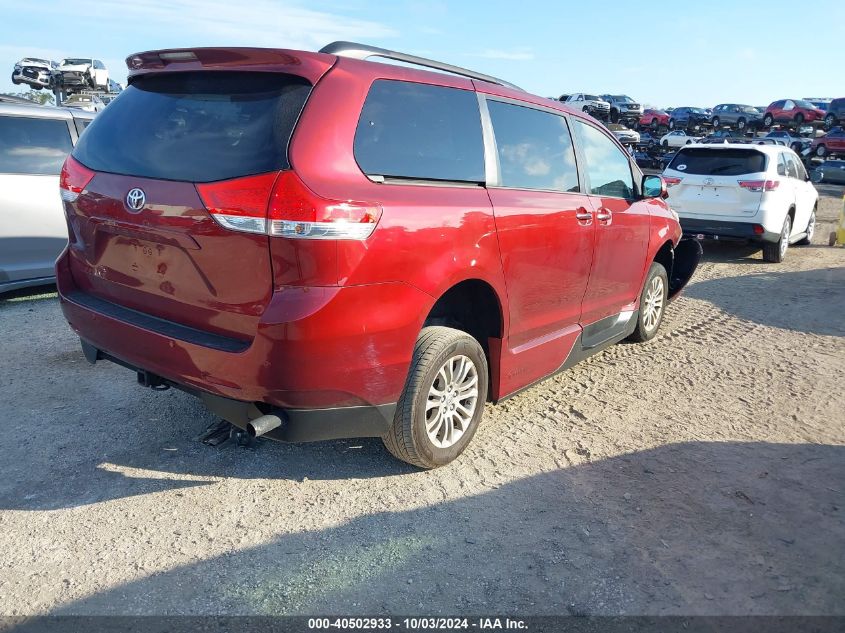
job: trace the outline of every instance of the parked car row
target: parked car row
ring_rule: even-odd
[[[66,58],[58,63],[54,61],[36,58],[24,58],[15,64],[11,80],[16,85],[25,84],[37,90],[44,89],[58,89],[68,92],[83,89],[110,91],[109,73],[102,61],[92,58]]]

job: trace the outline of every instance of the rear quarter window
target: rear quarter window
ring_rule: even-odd
[[[293,129],[311,88],[306,79],[281,73],[205,71],[153,74],[139,77],[93,121],[77,144],[73,154],[82,164],[96,171],[161,179],[197,182],[207,182],[269,172],[288,168],[287,148]]]
[[[72,143],[68,126],[65,120],[28,117],[0,116],[0,173],[15,174],[58,175],[65,158],[72,150]]]
[[[485,182],[483,143],[479,108],[476,94],[467,90],[392,80],[378,80],[373,83],[361,112],[354,141],[354,155],[362,171],[369,175],[415,179],[477,182]]]
[[[763,153],[755,150],[695,148],[682,148],[675,156],[667,168],[689,174],[723,176],[742,175],[767,171],[767,156]]]

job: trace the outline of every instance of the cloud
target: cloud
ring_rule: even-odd
[[[517,61],[526,61],[533,60],[535,57],[534,53],[528,49],[521,48],[517,49],[506,50],[500,49],[487,49],[472,56],[490,59],[495,59]]]
[[[130,3],[113,0],[78,0],[73,3],[47,3],[37,10],[67,15],[70,27],[75,22],[96,23],[113,26],[117,32],[136,32],[178,37],[184,41],[174,41],[173,46],[194,46],[199,35],[205,44],[260,46],[265,47],[317,49],[332,41],[356,39],[371,40],[398,36],[397,31],[381,23],[288,4],[282,5],[272,0],[253,0],[248,7],[228,0],[134,0]],[[130,25],[136,25],[139,30],[126,29]]]

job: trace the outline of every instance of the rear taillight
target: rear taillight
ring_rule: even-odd
[[[91,181],[95,173],[76,161],[72,156],[68,156],[61,169],[59,186],[62,200],[68,202],[72,202],[76,201],[79,195]]]
[[[670,187],[680,184],[682,180],[682,178],[674,177],[665,177],[664,175],[664,180],[668,188],[669,187]]]
[[[229,229],[284,237],[306,239],[365,239],[371,235],[381,215],[380,205],[351,201],[325,199],[310,191],[292,170],[213,183],[198,184],[197,189],[207,209],[222,226]]]
[[[753,192],[764,192],[773,191],[777,189],[779,185],[779,181],[775,180],[740,180],[738,182],[739,186]]]

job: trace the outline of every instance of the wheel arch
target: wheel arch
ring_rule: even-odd
[[[487,353],[489,338],[503,338],[506,324],[504,304],[494,287],[488,282],[479,278],[467,278],[453,283],[443,290],[430,309],[421,327],[433,325],[444,325],[464,331],[476,338]]]
[[[650,263],[660,263],[666,270],[669,281],[669,290],[668,297],[671,301],[682,291],[691,278],[699,263],[703,250],[698,240],[688,238],[679,240],[677,246],[670,240],[666,240],[657,250]]]

